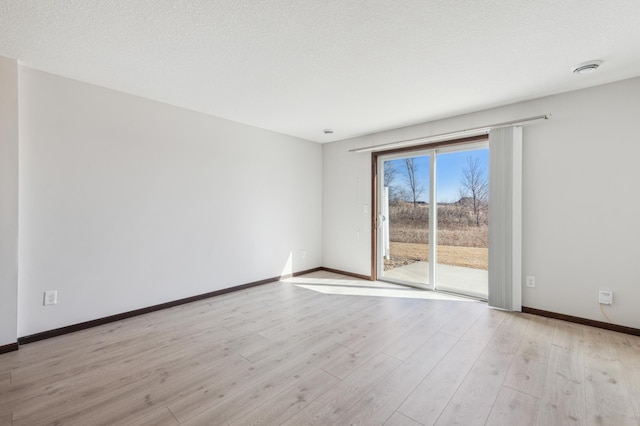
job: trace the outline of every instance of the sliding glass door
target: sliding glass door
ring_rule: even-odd
[[[378,180],[378,224],[377,259],[379,279],[412,286],[450,292],[487,299],[488,290],[488,146],[485,142],[469,145],[378,156],[378,176],[385,177]]]
[[[437,289],[487,299],[488,293],[488,148],[470,150],[438,153],[437,186],[437,264],[438,278]]]
[[[380,256],[378,263],[380,267],[378,276],[382,279],[420,287],[432,288],[429,278],[429,231],[431,163],[431,153],[419,152],[413,155],[391,156],[381,160],[380,167],[381,171],[379,175],[384,177],[379,193],[380,202],[378,219],[380,240],[378,245]]]

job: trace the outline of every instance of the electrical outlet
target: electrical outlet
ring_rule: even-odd
[[[301,250],[301,258],[304,258],[302,259],[306,258],[307,253],[306,250]]]
[[[53,305],[57,304],[57,291],[45,291],[44,294],[44,300],[43,304],[46,305]]]
[[[526,286],[530,288],[535,288],[536,286],[535,277],[533,276],[527,276],[526,279]]]
[[[611,291],[600,290],[599,293],[599,303],[602,304],[608,305],[612,305],[613,292]]]

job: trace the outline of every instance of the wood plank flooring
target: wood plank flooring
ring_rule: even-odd
[[[381,283],[362,281],[326,272],[317,272],[22,346],[19,351],[0,355],[0,426],[75,425],[449,425],[640,425],[640,337],[627,335],[530,315],[493,310],[483,303]]]

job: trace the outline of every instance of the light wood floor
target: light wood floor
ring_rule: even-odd
[[[600,425],[640,425],[640,338],[530,315],[491,310],[481,302],[427,298],[438,294],[355,280],[328,273],[317,273],[222,296],[23,346],[19,351],[0,355],[0,425],[256,425],[352,425]]]

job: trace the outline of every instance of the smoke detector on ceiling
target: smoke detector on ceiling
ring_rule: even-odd
[[[572,72],[576,74],[585,74],[590,73],[596,70],[603,62],[602,60],[592,60],[590,61],[584,62],[578,65],[572,69]]]

